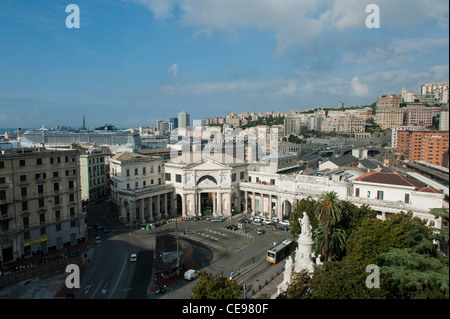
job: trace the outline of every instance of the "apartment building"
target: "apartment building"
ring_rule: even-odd
[[[446,82],[440,82],[434,83],[436,82],[422,84],[421,89],[421,94],[424,95],[433,95],[435,100],[436,100],[442,103],[448,103],[449,101],[449,83],[448,81]]]
[[[14,261],[19,258],[27,257],[40,253],[45,253],[73,245],[85,240],[87,235],[86,214],[82,209],[80,180],[79,153],[75,150],[62,151],[46,150],[42,148],[24,149],[3,149],[0,155],[0,220],[1,224],[0,235],[0,258],[3,263]]]
[[[386,108],[384,107],[395,108],[400,107],[400,97],[393,94],[388,94],[390,95],[384,95],[382,96],[377,98],[376,105],[377,109],[380,108]]]
[[[365,119],[361,117],[353,115],[347,115],[342,115],[330,117],[325,118],[322,122],[322,131],[325,132],[349,133],[361,133],[365,132]]]
[[[81,196],[82,200],[92,202],[98,200],[107,196],[106,184],[107,178],[107,172],[105,160],[105,154],[100,150],[89,150],[80,155],[80,165],[81,187]]]
[[[377,107],[376,111],[375,120],[376,124],[378,124],[383,130],[393,128],[391,127],[402,126],[403,124],[404,118],[404,114],[403,110],[399,107],[383,107],[379,108]]]
[[[397,150],[399,154],[410,160],[416,160],[442,166],[443,164],[443,154],[449,149],[449,132],[437,131],[398,131],[397,136]]]
[[[438,116],[441,111],[441,107],[428,107],[423,103],[408,103],[408,105],[403,109],[404,113],[404,125],[409,126],[414,125],[418,125],[428,127],[433,125],[433,117]]]

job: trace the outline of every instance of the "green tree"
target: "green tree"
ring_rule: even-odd
[[[239,299],[243,297],[243,286],[235,281],[225,277],[221,276],[217,276],[207,273],[201,269],[198,273],[198,281],[196,285],[192,289],[192,293],[191,299]]]
[[[329,258],[331,261],[333,257],[338,258],[342,257],[345,250],[345,246],[347,237],[347,234],[343,228],[339,225],[330,226],[329,233]],[[314,239],[316,255],[320,253],[323,257],[325,253],[325,225],[321,224],[315,233],[315,237]]]
[[[392,281],[391,285],[398,291],[398,297],[403,298],[449,298],[449,267],[443,263],[440,258],[433,257],[429,257],[425,254],[418,253],[412,248],[390,248],[387,252],[380,255],[381,261],[383,265],[381,268],[381,273]]]
[[[319,198],[315,205],[315,211],[318,221],[325,225],[324,244],[324,255],[326,262],[329,257],[329,230],[330,226],[336,225],[340,221],[342,217],[342,203],[338,197],[337,193],[333,191],[324,191],[319,197]]]
[[[314,275],[311,276],[305,271],[295,274],[291,283],[288,287],[286,291],[278,296],[279,299],[385,299],[388,295],[389,290],[385,289],[386,285],[384,278],[380,282],[380,289],[375,288],[371,289],[367,288],[366,283],[367,274],[365,271],[365,265],[359,263],[355,263],[345,259],[341,261],[330,261],[323,265],[315,268]]]

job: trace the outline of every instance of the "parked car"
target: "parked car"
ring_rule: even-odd
[[[272,223],[271,219],[269,218],[265,218],[261,221],[265,224],[269,224]]]
[[[222,222],[226,219],[225,218],[224,216],[219,216],[217,217],[213,219],[212,218],[212,222]]]
[[[189,281],[195,279],[197,275],[197,271],[193,269],[191,269],[187,270],[184,274],[184,279],[189,280]]]
[[[107,226],[103,226],[103,233],[109,233],[110,231],[110,230]]]
[[[281,231],[289,231],[290,229],[286,226],[278,226],[277,229]]]
[[[279,218],[276,217],[272,217],[272,222],[275,223],[279,223]]]
[[[224,227],[228,230],[236,230],[239,228],[235,225],[231,225]]]
[[[248,224],[252,222],[248,219],[242,219],[238,221],[240,222],[238,223],[244,223]]]
[[[137,254],[134,253],[130,255],[130,262],[137,262]]]
[[[262,223],[259,221],[253,221],[252,224],[256,226],[262,226]]]
[[[5,266],[4,266],[0,269],[0,273],[3,275],[7,275],[13,272],[11,270],[9,267]]]
[[[96,230],[102,230],[103,227],[98,223],[96,223],[94,227],[95,227]]]
[[[289,220],[283,220],[279,223],[282,225],[289,226],[290,224]]]
[[[95,239],[95,243],[97,244],[101,244],[102,241],[100,236],[97,236]]]

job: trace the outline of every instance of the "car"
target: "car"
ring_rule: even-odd
[[[236,230],[239,228],[235,225],[231,225],[224,227],[228,230]]]
[[[130,255],[130,262],[137,262],[137,254],[134,253]]]
[[[238,223],[244,223],[248,224],[252,222],[248,219],[242,219],[238,221],[240,222]]]
[[[100,236],[97,236],[95,239],[95,243],[97,244],[101,244],[102,241]]]
[[[263,223],[268,224],[272,223],[271,219],[269,218],[264,218],[262,221]]]
[[[276,217],[272,217],[272,222],[275,223],[279,223],[279,218]]]
[[[254,216],[250,218],[253,222],[260,222],[262,218],[259,216]]]
[[[253,221],[252,224],[256,226],[262,226],[262,223],[259,221]]]
[[[94,227],[96,228],[94,229],[101,230],[102,230],[103,227],[100,225],[102,224],[96,223]]]
[[[197,276],[197,271],[193,269],[191,269],[187,270],[184,274],[184,279],[191,281],[192,280]]]
[[[110,230],[107,226],[103,226],[103,233],[109,233],[110,231]]]
[[[276,227],[276,224],[272,222],[270,223],[265,224],[265,226],[270,227]]]
[[[282,225],[289,226],[290,225],[289,220],[283,220],[279,223]]]
[[[256,230],[256,234],[260,235],[264,234],[264,230],[260,229],[262,228],[257,228]]]
[[[222,222],[226,219],[225,218],[224,216],[217,216],[216,218],[212,219],[212,222]]]
[[[3,275],[7,275],[12,273],[11,269],[9,267],[5,266],[4,266],[0,269],[0,273]]]
[[[290,229],[286,226],[278,226],[277,229],[281,231],[289,231]]]

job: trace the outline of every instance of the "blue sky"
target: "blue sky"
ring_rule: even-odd
[[[371,104],[381,95],[390,93],[399,94],[402,86],[417,93],[424,82],[449,80],[449,6],[447,1],[391,0],[339,0],[333,1],[271,0],[43,0],[0,0],[0,127],[29,127],[65,125],[80,127],[83,114],[90,128],[109,122],[119,127],[155,126],[155,120],[172,118],[184,109],[195,119],[225,115],[229,112],[253,112],[304,110],[319,107],[336,107],[340,100],[349,106]],[[365,6],[374,2],[380,9],[380,29],[367,29]],[[80,29],[66,29],[66,5],[76,3],[80,9]]]

